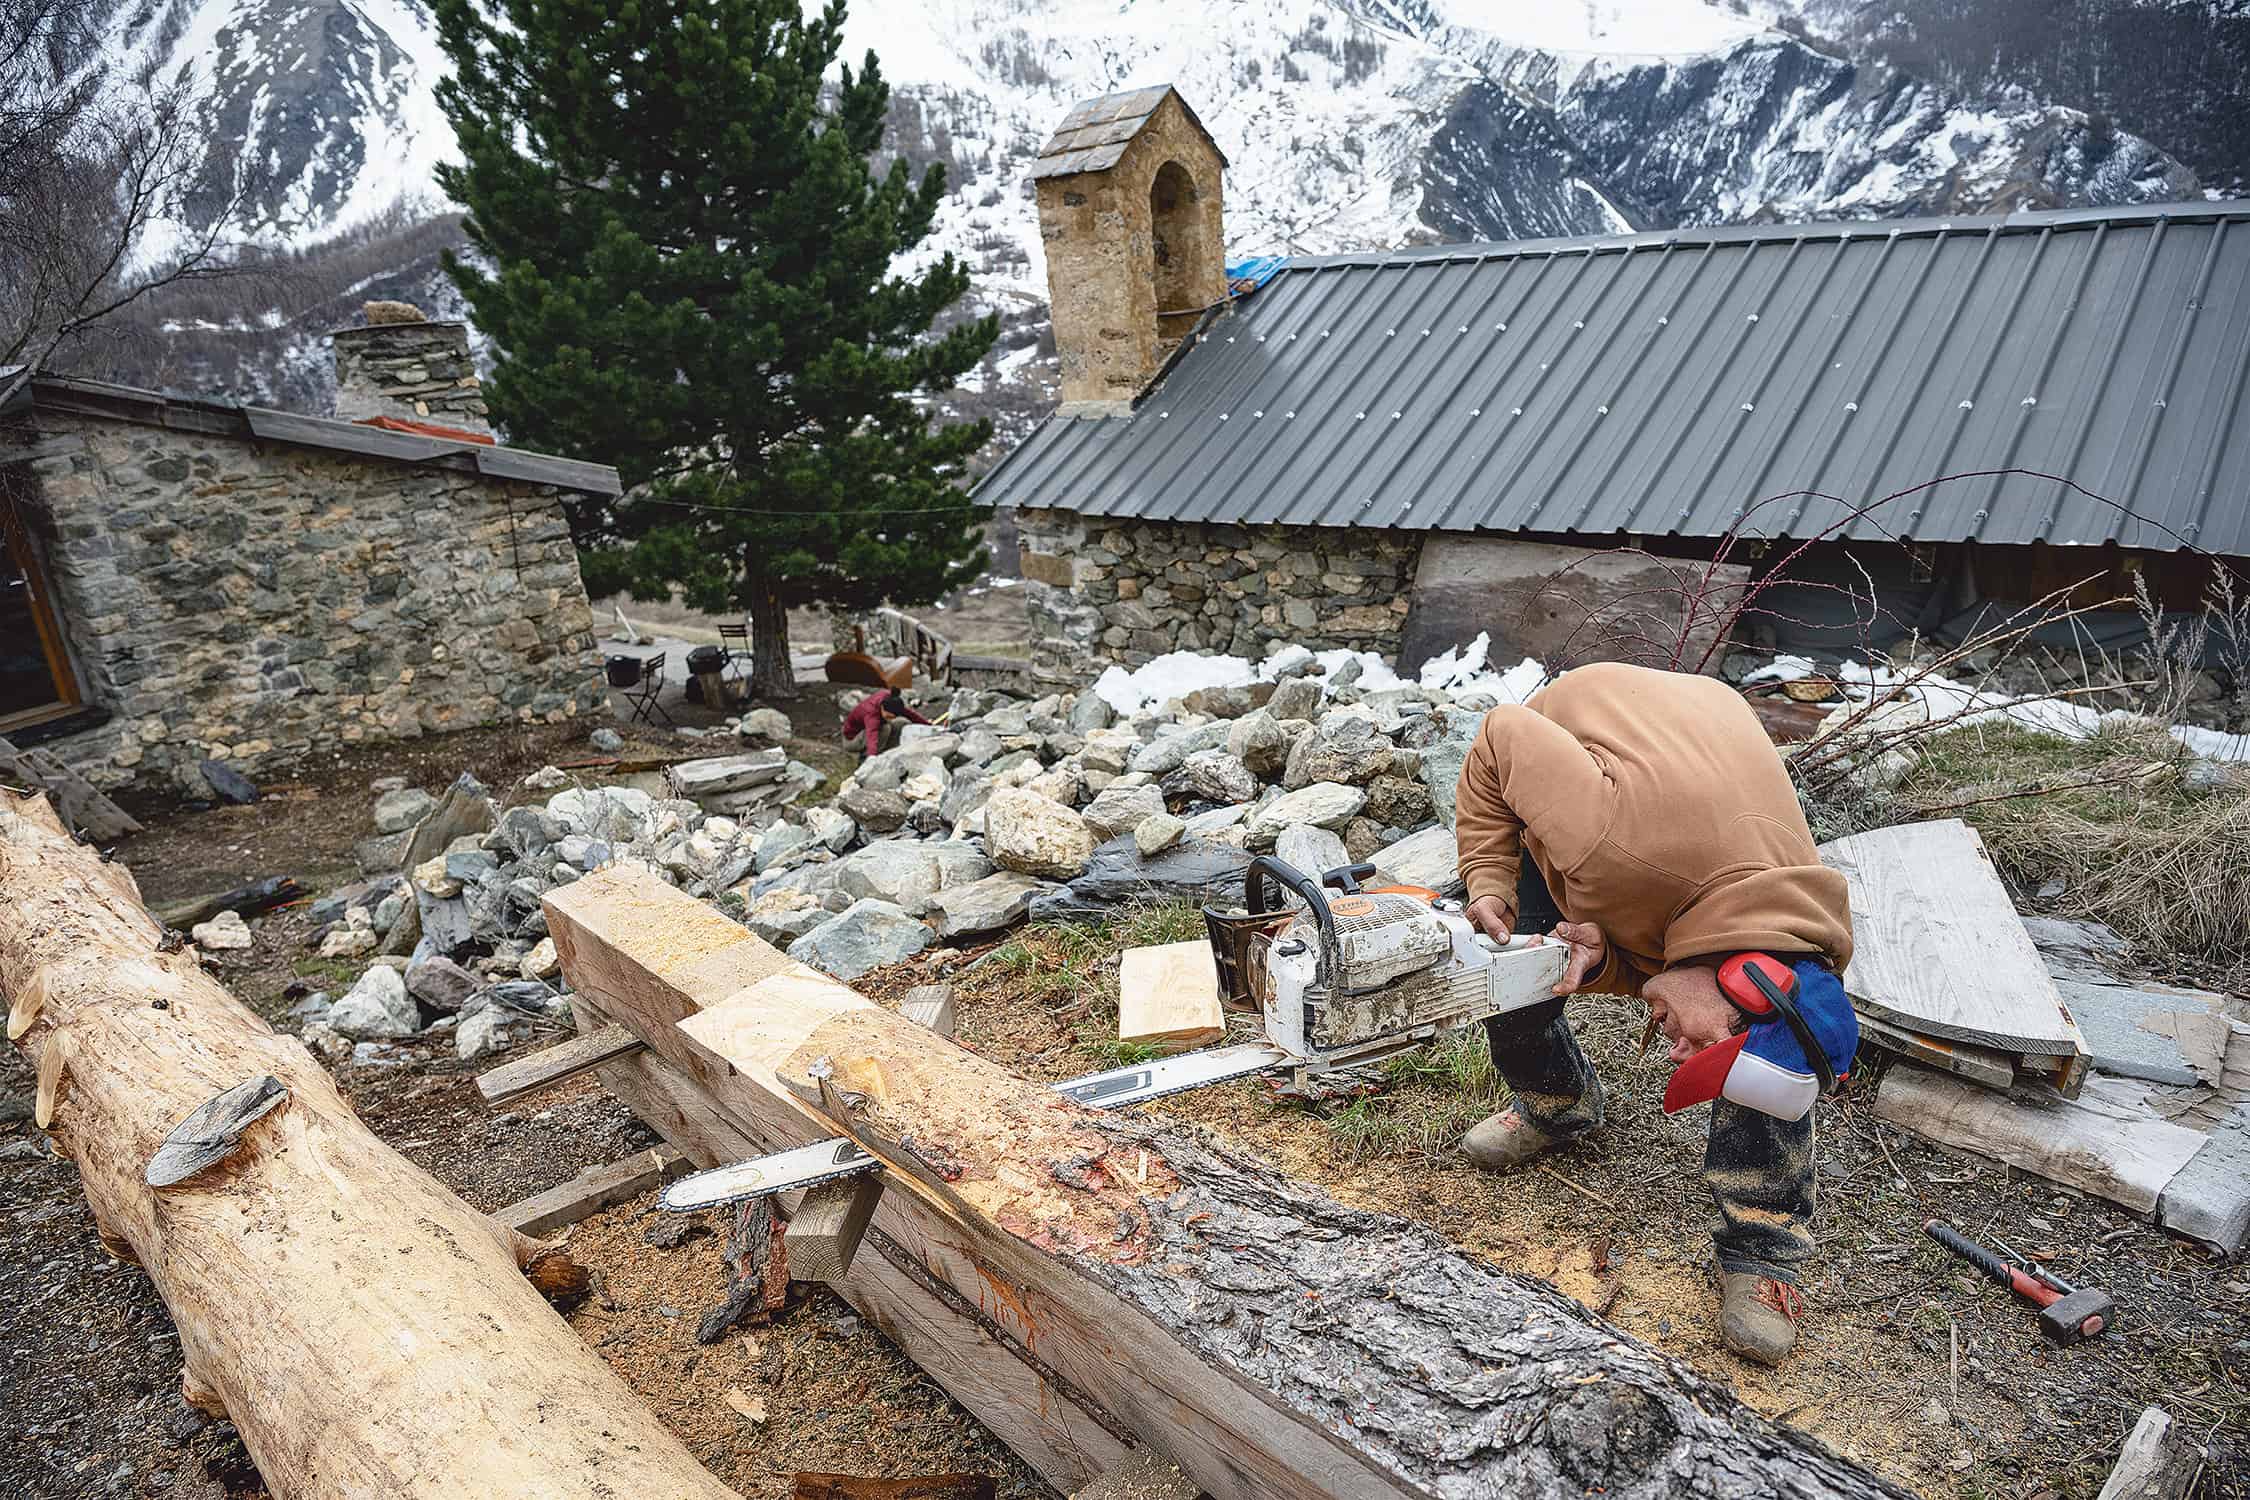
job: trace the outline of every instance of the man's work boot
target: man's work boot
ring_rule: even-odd
[[[1560,1139],[1532,1123],[1513,1106],[1489,1117],[1470,1129],[1462,1140],[1462,1150],[1472,1163],[1487,1170],[1504,1171],[1516,1168],[1561,1143]]]
[[[1721,1334],[1725,1346],[1742,1357],[1767,1366],[1778,1366],[1793,1350],[1797,1323],[1805,1316],[1806,1304],[1799,1287],[1751,1272],[1729,1272],[1722,1267],[1716,1269],[1721,1295]]]

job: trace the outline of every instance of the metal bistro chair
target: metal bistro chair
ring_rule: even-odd
[[[744,623],[735,625],[719,625],[717,629],[721,639],[720,645],[726,654],[725,673],[732,674],[743,681],[747,679],[747,669],[752,661],[749,626]]]
[[[638,681],[623,690],[623,695],[634,708],[628,723],[645,723],[654,728],[654,716],[660,715],[668,726],[676,726],[675,720],[658,700],[663,686],[668,653],[658,653],[642,661]]]

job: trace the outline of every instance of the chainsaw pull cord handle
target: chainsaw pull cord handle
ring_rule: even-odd
[[[1341,971],[1340,954],[1332,912],[1321,884],[1276,856],[1261,855],[1252,859],[1246,871],[1246,908],[1253,916],[1281,910],[1278,903],[1270,907],[1266,901],[1266,877],[1270,876],[1305,901],[1314,919],[1321,943],[1322,972],[1333,985]]]
[[[1376,877],[1379,872],[1377,866],[1370,862],[1362,862],[1344,866],[1336,867],[1321,873],[1321,883],[1343,894],[1359,894],[1361,890],[1360,881]]]

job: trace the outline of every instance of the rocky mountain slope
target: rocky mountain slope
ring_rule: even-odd
[[[1225,204],[1230,253],[1312,253],[1419,242],[1596,233],[1688,223],[1893,216],[2200,196],[2204,179],[2183,160],[2218,163],[2215,181],[2241,177],[2231,145],[2202,140],[2193,119],[2161,116],[2173,136],[2157,141],[2024,88],[1928,82],[1889,61],[1851,0],[1764,0],[1766,12],[1741,14],[1691,0],[1588,0],[1575,7],[1526,6],[1505,0],[1258,0],[1200,8],[1149,0],[857,0],[847,25],[850,48],[875,47],[894,86],[894,150],[949,166],[952,193],[930,250],[955,252],[975,267],[979,304],[1008,313],[1011,331],[963,400],[1021,422],[1037,404],[1044,370],[1044,272],[1025,172],[1040,143],[1074,99],[1169,79],[1191,100],[1230,158]],[[430,91],[444,63],[420,0],[116,0],[106,52],[118,66],[170,75],[190,66],[209,89],[202,120],[214,147],[205,200],[265,243],[297,252],[305,284],[290,307],[186,319],[195,349],[168,377],[308,406],[321,400],[318,337],[364,285],[443,302],[424,224],[443,211],[429,174],[451,143]],[[353,241],[352,276],[324,271],[325,245],[343,234]],[[386,236],[418,236],[413,253],[379,266]],[[1790,33],[1824,25],[1855,40],[1815,46]]]

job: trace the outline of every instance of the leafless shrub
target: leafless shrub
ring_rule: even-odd
[[[93,55],[98,16],[91,0],[16,0],[0,23],[0,261],[9,271],[0,281],[0,404],[35,373],[84,354],[90,346],[131,338],[142,329],[121,315],[160,289],[238,273],[234,245],[227,237],[235,202],[197,212],[196,196],[204,181],[202,146],[195,127],[193,83],[121,77],[83,60]],[[155,250],[155,258],[136,265],[134,256]]]

